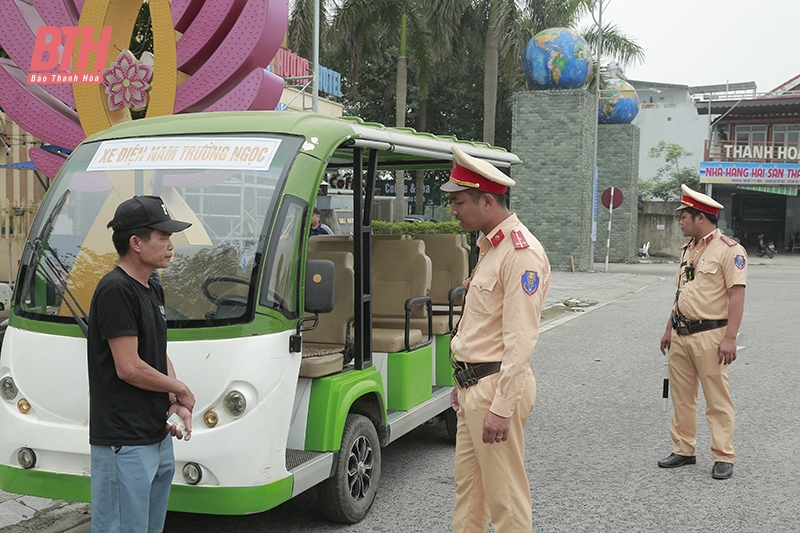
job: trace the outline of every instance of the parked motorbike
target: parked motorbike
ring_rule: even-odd
[[[775,251],[775,246],[772,240],[764,241],[765,234],[759,234],[758,237],[757,249],[756,252],[758,256],[762,257],[766,254],[769,258],[773,258]]]

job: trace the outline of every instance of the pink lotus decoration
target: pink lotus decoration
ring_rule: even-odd
[[[108,95],[109,109],[116,110],[126,107],[136,110],[144,110],[147,105],[147,92],[150,86],[149,82],[153,73],[153,69],[137,60],[129,50],[122,50],[115,63],[102,71],[102,82]]]

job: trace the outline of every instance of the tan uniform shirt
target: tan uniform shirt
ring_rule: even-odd
[[[746,285],[747,271],[747,254],[744,248],[728,237],[721,236],[720,230],[716,229],[698,242],[692,242],[683,249],[681,263],[674,284],[680,288],[675,310],[688,320],[719,320],[728,318],[728,301],[727,290],[735,285]],[[693,265],[695,269],[694,280],[687,280],[686,268]]]
[[[530,361],[539,333],[539,319],[550,281],[550,264],[541,244],[518,219],[513,213],[486,236],[481,236],[478,242],[481,257],[470,281],[462,318],[451,344],[452,353],[458,361],[470,363],[502,362],[497,388],[490,410],[498,416],[509,417],[516,408],[523,390],[525,376],[530,370]]]

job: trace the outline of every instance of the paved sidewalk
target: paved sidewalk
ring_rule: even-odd
[[[595,309],[661,281],[662,277],[650,275],[643,269],[643,274],[603,272],[604,265],[597,264],[595,272],[553,272],[542,318],[542,330],[550,329],[585,312]],[[39,533],[90,533],[90,506],[85,503],[66,502],[11,494],[0,491],[0,533],[18,533],[35,531]]]

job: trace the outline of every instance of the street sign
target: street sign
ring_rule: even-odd
[[[623,193],[621,189],[613,187],[609,187],[603,191],[601,198],[602,205],[608,209],[611,203],[612,193],[613,189],[613,205],[610,209],[616,209],[622,204],[623,200]]]

